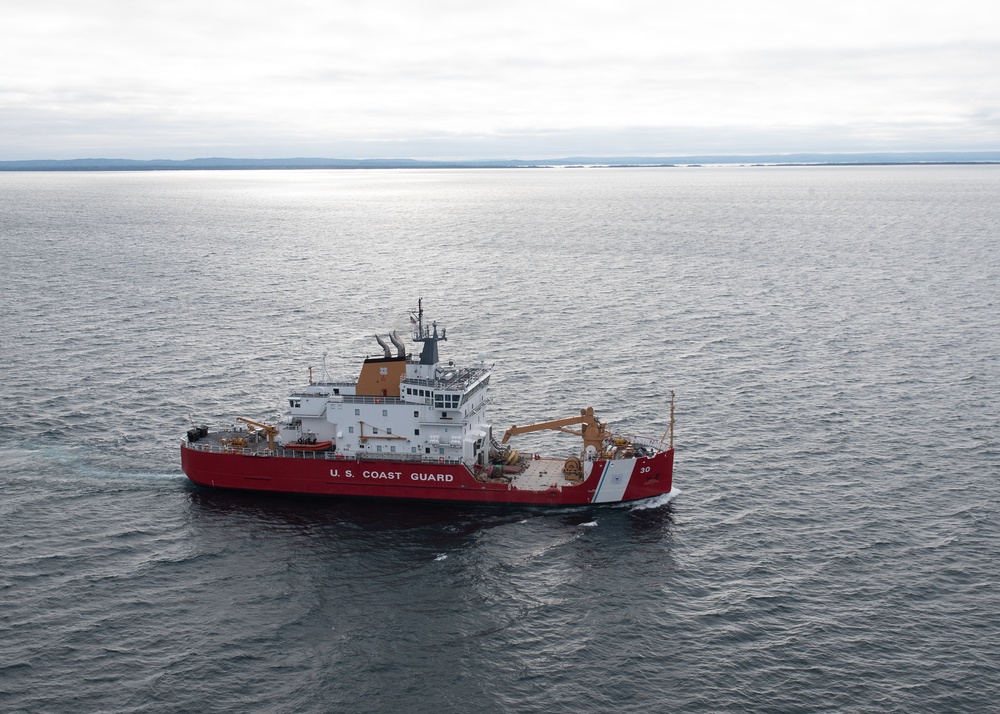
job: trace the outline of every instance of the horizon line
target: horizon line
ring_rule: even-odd
[[[603,156],[588,156],[584,155],[539,159],[467,158],[457,159],[399,158],[364,158],[356,159],[315,157],[249,158],[212,156],[183,159],[164,159],[92,158],[0,160],[0,171],[60,170],[227,169],[270,168],[274,169],[343,168],[520,168],[543,167],[658,167],[707,165],[827,165],[956,164],[987,164],[1000,163],[1000,151],[870,151],[866,152],[802,152],[755,154],[719,154]]]

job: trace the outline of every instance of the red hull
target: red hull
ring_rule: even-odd
[[[464,465],[323,458],[331,454],[305,453],[295,457],[254,455],[201,450],[181,443],[182,468],[190,480],[201,486],[259,491],[351,497],[508,504],[575,505],[639,500],[665,494],[671,491],[674,451],[670,449],[651,457],[595,462],[589,477],[582,483],[574,485],[553,485],[541,488],[519,488],[512,484],[478,481]]]

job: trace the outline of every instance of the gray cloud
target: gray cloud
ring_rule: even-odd
[[[410,3],[378,0],[360,6],[301,2],[177,2],[153,5],[107,0],[78,3],[43,0],[13,10],[0,28],[0,64],[18,69],[0,78],[0,159],[39,158],[89,155],[179,158],[205,155],[383,157],[450,157],[592,155],[997,148],[1000,46],[999,12],[970,0],[957,0],[945,10],[933,3],[866,4],[852,0],[811,6],[773,0],[752,4],[729,2],[679,7],[628,0],[614,6],[517,2],[489,7],[457,2]]]

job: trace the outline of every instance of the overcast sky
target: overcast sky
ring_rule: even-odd
[[[0,0],[0,159],[65,158],[326,157],[521,158],[646,155],[1000,149],[1000,3],[995,0],[904,1],[806,0],[625,0],[557,2],[542,0],[276,0]]]

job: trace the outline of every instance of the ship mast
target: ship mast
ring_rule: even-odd
[[[423,319],[422,298],[418,298],[418,311],[415,319],[411,312],[411,321],[416,329],[413,337],[414,341],[423,343],[419,363],[423,365],[435,366],[439,360],[437,345],[438,341],[447,341],[446,330],[443,326],[439,336],[437,321],[432,321],[430,329],[425,328]]]

